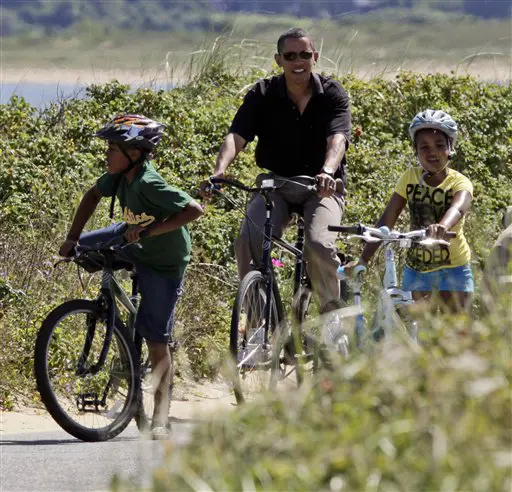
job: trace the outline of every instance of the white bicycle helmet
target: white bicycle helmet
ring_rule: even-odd
[[[457,140],[458,130],[456,122],[452,119],[450,115],[443,111],[439,110],[428,109],[417,114],[413,119],[409,127],[409,135],[414,145],[415,140],[415,136],[418,131],[425,129],[433,129],[441,131],[446,134],[450,141],[452,152]]]

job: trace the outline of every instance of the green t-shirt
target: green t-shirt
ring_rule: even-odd
[[[147,226],[154,222],[160,222],[168,217],[181,212],[192,199],[188,194],[167,184],[164,180],[156,171],[150,162],[146,161],[140,172],[130,184],[122,176],[116,193],[123,211],[123,221],[131,225],[138,225]],[[139,261],[166,277],[175,278],[181,278],[190,259],[191,242],[188,229],[184,226],[177,229],[161,235],[140,239],[141,248],[134,251],[134,255]],[[113,195],[114,188],[119,175],[111,175],[106,173],[97,180],[96,185],[103,196],[107,197]]]
[[[460,191],[467,191],[473,196],[473,186],[469,179],[460,173],[450,168],[445,179],[438,186],[430,186],[426,184],[419,184],[423,169],[417,165],[405,171],[400,178],[394,191],[407,200],[410,213],[412,230],[425,228],[440,221],[452,203],[456,193]],[[450,240],[450,246],[437,246],[433,248],[426,248],[418,246],[409,249],[407,257],[407,265],[416,270],[424,272],[436,271],[440,269],[463,266],[470,262],[471,257],[470,250],[463,232],[464,216],[451,230],[456,232],[456,237]]]

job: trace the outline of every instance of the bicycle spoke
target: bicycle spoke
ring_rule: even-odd
[[[231,339],[233,356],[236,356],[236,366],[237,374],[235,384],[235,393],[239,402],[249,399],[253,399],[265,391],[298,387],[295,378],[289,376],[294,370],[287,371],[284,362],[284,352],[281,337],[281,328],[278,323],[278,311],[274,296],[267,304],[266,282],[260,272],[254,271],[244,278],[240,285],[233,312]],[[265,309],[270,309],[270,325],[265,339]]]
[[[135,400],[136,390],[133,361],[127,342],[115,327],[111,345],[103,366],[93,375],[89,369],[97,363],[104,342],[106,331],[105,324],[98,319],[93,338],[87,328],[87,321],[94,313],[91,301],[70,301],[69,306],[91,306],[91,308],[74,309],[63,306],[64,314],[53,313],[47,318],[48,326],[43,325],[36,348],[36,374],[42,399],[53,417],[69,432],[85,440],[101,440],[112,437],[126,426],[132,415],[132,404]],[[83,355],[86,339],[88,348],[87,358]]]

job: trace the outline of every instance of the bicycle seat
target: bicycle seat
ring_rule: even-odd
[[[86,251],[72,261],[78,264],[88,272],[93,273],[103,270],[106,262],[103,254],[98,251]],[[130,271],[134,268],[134,264],[122,258],[115,258],[112,264],[113,271],[124,269]]]

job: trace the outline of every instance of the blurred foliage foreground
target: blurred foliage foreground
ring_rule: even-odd
[[[358,491],[509,491],[511,486],[511,454],[510,325],[512,318],[508,315],[508,328],[492,323],[467,325],[467,320],[430,320],[428,337],[424,337],[421,349],[410,347],[404,340],[387,338],[371,355],[355,354],[329,374],[323,374],[293,393],[270,395],[263,401],[241,407],[223,421],[218,414],[215,421],[198,427],[190,444],[179,452],[170,445],[165,463],[153,472],[153,490],[181,490]]]
[[[510,483],[510,307],[484,318],[476,295],[473,315],[478,321],[447,319],[432,327],[419,354],[400,345],[379,347],[377,356],[357,355],[338,371],[292,395],[275,396],[264,406],[248,406],[236,412],[230,422],[200,426],[191,447],[168,469],[157,471],[156,488],[192,489],[359,490],[508,490]],[[217,151],[248,85],[256,79],[255,74],[237,76],[212,63],[192,84],[168,92],[143,89],[134,93],[118,82],[89,87],[82,97],[58,101],[40,112],[17,97],[0,107],[0,329],[0,406],[7,410],[18,403],[35,403],[32,358],[35,335],[46,314],[64,299],[96,295],[99,278],[83,274],[80,283],[74,266],[53,267],[59,243],[63,240],[80,197],[102,171],[105,145],[91,134],[116,112],[141,112],[169,125],[156,157],[157,167],[167,180],[194,195],[199,181],[210,174]],[[406,132],[409,121],[422,108],[446,109],[458,123],[462,133],[452,165],[473,180],[476,195],[466,226],[477,278],[499,228],[500,210],[512,202],[512,86],[481,83],[472,78],[441,75],[418,75],[404,72],[391,81],[376,79],[366,82],[348,76],[340,80],[351,97],[354,130],[349,153],[348,206],[344,223],[375,221],[399,174],[415,160]],[[208,204],[204,218],[191,226],[193,237],[193,261],[188,272],[186,293],[178,308],[176,329],[185,349],[180,352],[180,371],[198,378],[215,376],[226,352],[231,301],[237,286],[232,246],[242,212],[220,200]],[[256,174],[251,146],[231,169],[233,176],[249,183]],[[88,227],[107,225],[107,203],[103,203]]]

